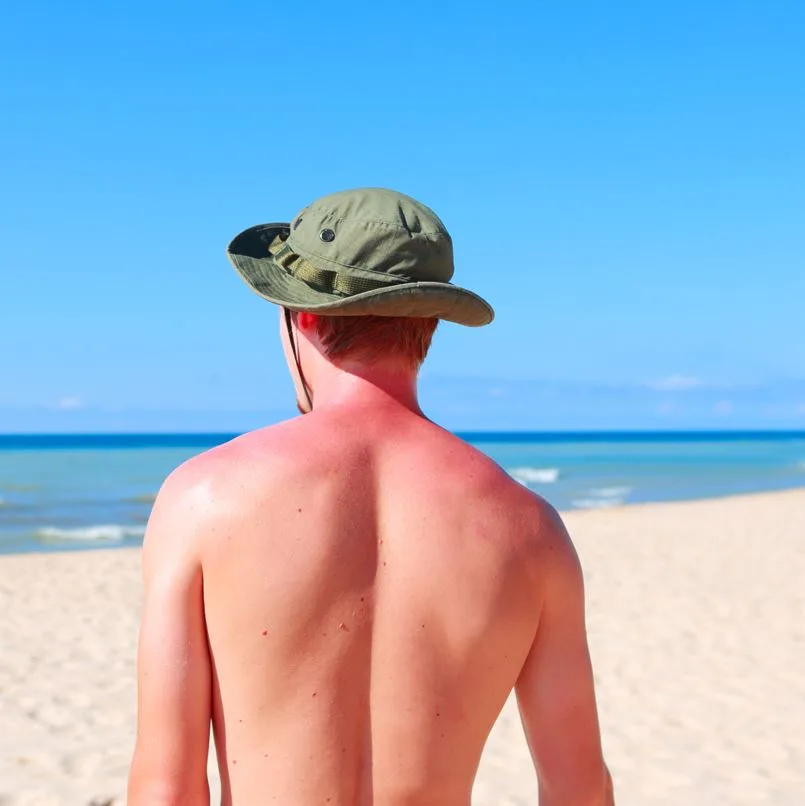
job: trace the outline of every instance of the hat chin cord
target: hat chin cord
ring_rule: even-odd
[[[293,334],[291,313],[289,309],[283,308],[284,312],[286,327],[291,348],[297,368],[300,380],[308,406],[308,413],[313,411],[313,405],[308,386],[303,373],[297,347]]]

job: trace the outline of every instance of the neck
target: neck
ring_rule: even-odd
[[[329,407],[355,405],[368,405],[375,407],[382,405],[395,405],[403,407],[418,415],[422,415],[417,396],[417,376],[415,371],[346,362],[338,366],[329,363],[318,367],[312,382],[314,412]]]

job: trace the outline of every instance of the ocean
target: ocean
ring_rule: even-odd
[[[805,486],[805,432],[709,432],[609,433],[474,433],[461,435],[504,467],[516,479],[544,497],[560,510],[603,508],[635,503],[696,499]],[[235,435],[226,434],[182,435],[16,435],[0,436],[0,553],[82,550],[88,548],[140,545],[153,499],[165,475],[186,459]]]

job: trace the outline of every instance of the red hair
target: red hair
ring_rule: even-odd
[[[317,334],[324,348],[325,355],[332,360],[348,357],[357,359],[366,363],[399,362],[410,368],[418,368],[426,356],[439,320],[430,318],[363,316],[324,316],[316,315]]]

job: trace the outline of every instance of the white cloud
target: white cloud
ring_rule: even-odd
[[[76,410],[84,407],[84,403],[81,398],[74,396],[65,396],[58,401],[57,408],[61,410]]]
[[[800,403],[795,409],[795,413],[799,416],[805,416],[805,403]]]
[[[657,414],[663,416],[667,416],[673,414],[677,409],[676,404],[670,401],[665,401],[657,407]]]
[[[679,391],[686,391],[703,386],[703,381],[694,377],[681,375],[672,375],[667,377],[649,382],[645,385],[656,391],[670,392]]]

